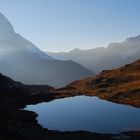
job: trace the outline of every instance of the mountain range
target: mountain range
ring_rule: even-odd
[[[56,87],[61,87],[75,80],[83,78],[87,76],[93,75],[94,74],[79,64],[76,63],[72,61],[62,61],[55,59],[52,57],[48,55],[39,49],[32,43],[29,41],[25,39],[14,31],[14,29],[12,25],[4,15],[0,13],[0,73],[4,74],[10,77],[16,81],[19,81],[25,84],[33,84],[50,85]]]
[[[68,52],[52,53],[48,52],[48,54],[49,54],[55,58],[62,60],[71,60],[80,64],[91,71],[96,74],[102,71],[102,70],[111,69],[117,68],[124,65],[128,63],[131,63],[136,60],[140,58],[140,35],[126,39],[124,42],[117,43],[113,43],[109,44],[107,48],[102,47],[91,49],[86,50],[74,49]]]

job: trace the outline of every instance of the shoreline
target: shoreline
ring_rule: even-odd
[[[13,137],[13,140],[18,140],[19,138],[22,140],[22,138],[25,140],[25,139],[38,140],[43,140],[47,139],[49,140],[62,139],[67,139],[82,140],[86,139],[87,140],[92,138],[93,139],[103,140],[106,139],[108,140],[113,139],[120,139],[128,137],[127,138],[129,139],[140,138],[140,131],[134,131],[124,132],[117,134],[107,134],[97,133],[85,131],[63,131],[65,132],[54,130],[49,130],[46,128],[44,128],[40,125],[38,123],[36,119],[38,115],[34,112],[31,111],[21,110],[22,109],[28,104],[35,104],[43,102],[48,102],[54,100],[54,99],[65,98],[62,94],[62,96],[57,94],[57,96],[51,96],[47,97],[47,93],[45,96],[41,94],[33,98],[30,97],[30,94],[27,100],[21,98],[22,101],[23,99],[23,102],[12,107],[11,108],[10,104],[6,107],[8,110],[7,114],[5,113],[3,120],[4,123],[4,118],[7,119],[7,123],[6,123],[2,125],[8,128],[8,129],[4,132],[9,134],[4,135],[2,136],[8,139],[6,140],[11,140]],[[6,115],[8,115],[8,118],[6,118]],[[73,97],[71,96],[66,96],[69,97]],[[1,136],[0,134],[0,138],[1,140]],[[49,93],[48,93],[49,95],[51,94]],[[37,97],[41,96],[40,97],[40,98]]]

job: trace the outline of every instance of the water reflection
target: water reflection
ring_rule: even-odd
[[[35,105],[29,105],[24,109],[36,112],[38,116],[37,120],[42,126],[51,130],[71,131],[78,130],[83,130],[101,133],[117,133],[121,131],[128,131],[128,130],[140,128],[140,109],[125,105],[122,105],[102,100],[96,97],[80,96],[75,96],[77,97],[73,97],[61,99],[57,99],[53,101],[46,103],[42,103]]]

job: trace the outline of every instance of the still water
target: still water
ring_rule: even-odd
[[[82,130],[101,133],[118,133],[122,131],[127,131],[140,128],[140,109],[130,106],[126,105],[122,105],[103,100],[100,99],[96,97],[80,96],[75,96],[77,97],[73,97],[61,99],[57,99],[50,102],[44,102],[39,104],[33,105],[29,105],[24,109],[36,112],[38,115],[37,119],[39,124],[40,124],[45,128],[49,128],[47,129],[52,130],[69,131]]]

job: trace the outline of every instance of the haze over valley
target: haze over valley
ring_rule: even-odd
[[[103,70],[105,70],[117,68],[124,65],[128,63],[132,63],[134,61],[138,59],[140,59],[140,35],[137,36],[128,38],[123,42],[115,43],[111,43],[106,47],[108,48],[100,47],[96,48],[87,50],[83,50],[76,48],[68,52],[53,53],[49,52],[48,54],[52,56],[57,59],[64,60],[71,60],[75,62],[80,64],[94,73],[96,73],[96,74],[102,71]]]
[[[13,27],[9,21],[3,16],[5,15],[0,14],[0,63],[0,72],[9,76],[14,79],[14,80],[23,82],[25,84],[39,84],[43,85],[45,84],[50,85],[56,87],[61,87],[66,85],[74,80],[80,79],[85,77],[87,76],[91,76],[94,74],[79,64],[72,61],[62,61],[55,59],[52,57],[46,54],[39,49],[33,44],[29,41],[25,39],[21,36],[19,34],[15,33]]]

